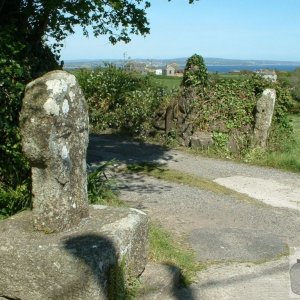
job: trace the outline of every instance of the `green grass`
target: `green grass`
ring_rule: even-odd
[[[268,166],[295,172],[300,172],[300,114],[292,115],[291,118],[293,124],[294,130],[294,136],[295,142],[287,146],[285,151],[278,152],[264,153],[258,154],[257,157],[252,157],[251,162],[252,163],[260,165]]]
[[[181,84],[182,78],[180,77],[164,76],[162,75],[160,76],[156,75],[158,76],[153,76],[153,78],[154,82],[161,86],[165,87],[169,89],[175,89],[179,88],[180,84]]]
[[[189,249],[181,243],[172,238],[170,234],[159,226],[155,224],[151,224],[149,233],[150,249],[150,260],[161,263],[178,267],[181,271],[182,277],[182,284],[186,286],[192,283],[198,271],[203,270],[206,266],[203,264],[199,263],[193,251]]]

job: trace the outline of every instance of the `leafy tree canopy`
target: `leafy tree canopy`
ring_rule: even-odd
[[[84,35],[88,36],[90,28],[95,36],[104,35],[108,35],[110,42],[114,44],[119,41],[130,42],[130,34],[136,34],[145,35],[149,33],[149,23],[146,16],[146,9],[150,7],[150,2],[143,0],[0,0],[0,28],[11,25],[31,43],[39,43],[44,36],[52,36],[58,43],[70,34],[74,33],[74,26],[78,25],[82,27]],[[198,0],[189,0],[190,3]]]

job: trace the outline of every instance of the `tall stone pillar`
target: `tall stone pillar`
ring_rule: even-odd
[[[271,126],[274,109],[276,98],[276,91],[273,89],[264,89],[262,96],[258,99],[256,107],[255,125],[252,143],[253,147],[258,147],[265,148],[267,140],[270,127]]]
[[[86,163],[86,153],[88,142],[88,109],[82,92],[74,76],[64,71],[53,71],[35,80],[27,85],[20,117],[23,150],[31,165],[32,169],[33,219],[35,228],[47,232],[58,232],[76,225],[84,218],[88,216],[87,182]]]

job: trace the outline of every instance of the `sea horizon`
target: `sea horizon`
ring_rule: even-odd
[[[300,66],[300,62],[289,61],[259,60],[240,60],[216,58],[204,58],[208,71],[212,73],[221,73],[238,72],[243,70],[252,71],[256,71],[264,69],[268,69],[280,71],[292,71]],[[134,59],[130,60],[122,59],[89,59],[67,60],[64,61],[64,69],[93,68],[102,67],[108,64],[112,64],[121,67],[130,61],[138,63],[143,63],[151,66],[158,69],[164,68],[168,64],[175,63],[179,69],[184,69],[187,58],[181,57],[183,58],[163,59]]]

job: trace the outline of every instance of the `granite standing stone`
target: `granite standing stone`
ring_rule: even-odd
[[[88,216],[87,182],[86,167],[86,153],[88,142],[88,114],[87,105],[81,90],[74,76],[64,71],[53,71],[35,80],[27,85],[20,118],[23,150],[31,165],[32,169],[33,219],[35,228],[47,232],[58,232],[76,225],[84,218]]]
[[[255,125],[253,138],[252,142],[254,146],[265,148],[268,136],[269,129],[271,125],[274,109],[276,98],[276,91],[273,89],[264,89],[262,96],[258,99],[256,107],[257,112],[256,115]]]

